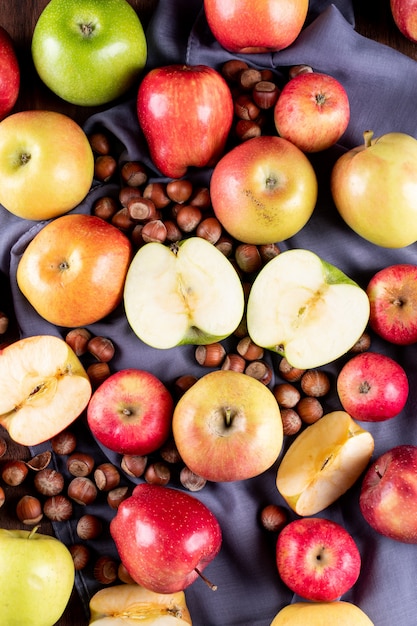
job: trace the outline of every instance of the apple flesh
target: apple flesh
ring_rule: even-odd
[[[90,610],[90,626],[114,626],[114,624],[122,624],[126,626],[137,626],[138,622],[144,626],[186,626],[192,623],[190,614],[187,607],[185,595],[183,591],[171,594],[164,594],[156,593],[136,584],[123,584],[101,589],[94,594],[90,600],[89,606]]]
[[[417,342],[417,265],[402,263],[385,267],[374,274],[371,278],[366,289],[370,304],[370,313],[369,324],[373,331],[388,342],[398,345],[410,345]]]
[[[172,425],[174,439],[182,460],[194,473],[210,481],[219,482],[242,480],[256,476],[267,470],[277,459],[282,448],[283,436],[282,422],[278,405],[274,396],[268,387],[251,376],[231,370],[216,370],[203,376],[183,394],[175,406]]]
[[[46,335],[41,335],[20,339],[4,348],[0,353],[0,423],[8,432],[11,438],[18,443],[27,446],[34,446],[50,439],[71,424],[85,409],[91,397],[91,385],[87,374],[80,361],[68,344],[62,338]]]
[[[18,112],[8,116],[0,122],[0,202],[7,210],[21,218],[32,220],[47,220],[64,214],[75,208],[86,196],[92,184],[94,172],[94,156],[87,137],[81,127],[69,117],[61,113],[50,111],[31,110]]]
[[[416,18],[417,4],[416,0],[390,0],[390,7],[393,19],[400,32],[412,42],[417,42],[417,22]]]
[[[73,559],[67,547],[55,537],[39,533],[36,528],[32,530],[11,530],[0,528],[0,549],[2,556],[0,560],[0,581],[3,600],[0,604],[0,623],[4,625],[21,624],[28,626],[42,626],[56,624],[64,612],[70,598],[73,589],[75,576]]]
[[[122,302],[125,279],[132,256],[132,248],[128,237],[113,225],[96,216],[81,214],[71,214],[62,216],[48,223],[36,234],[23,253],[18,265],[16,277],[20,290],[40,316],[54,325],[66,327],[86,326],[98,321],[111,313]]]
[[[7,31],[0,25],[0,120],[4,119],[12,110],[18,98],[20,87],[20,68],[16,54],[13,40]]]
[[[94,391],[87,408],[87,419],[90,429],[95,437],[104,445],[111,450],[121,454],[146,455],[158,449],[167,439],[171,429],[173,409],[173,399],[170,393],[163,383],[154,375],[144,370],[131,368],[117,371],[109,377]]]
[[[255,344],[285,356],[292,366],[301,369],[308,369],[327,364],[345,354],[358,340],[366,328],[369,317],[369,300],[364,290],[338,268],[323,260],[314,253],[303,249],[293,249],[283,252],[267,263],[260,271],[254,281],[249,295],[247,309],[247,322],[248,332]]]
[[[151,69],[141,81],[137,96],[137,111],[139,123],[145,136],[153,162],[163,175],[175,179],[183,177],[187,172],[189,167],[211,167],[217,162],[224,150],[233,120],[234,105],[229,87],[219,72],[209,66],[201,65],[192,66],[183,64],[174,65]]]
[[[292,509],[300,516],[311,516],[323,510],[334,502],[353,485],[368,465],[374,449],[374,440],[372,434],[361,427],[345,411],[335,411],[326,414],[299,434],[287,450],[278,467],[276,482],[277,489]]]
[[[363,480],[359,500],[360,508],[365,521],[378,533],[401,543],[417,544],[417,446],[403,444],[390,449],[381,455],[368,469]]]
[[[409,387],[407,374],[401,365],[386,355],[368,351],[357,355],[347,361],[339,372],[337,379],[337,392],[344,410],[353,418],[360,421],[379,422],[396,417],[404,408],[408,399]]]
[[[389,248],[401,248],[413,244],[417,239],[417,139],[404,133],[393,132],[374,139],[372,131],[365,131],[363,144],[350,150],[338,158],[331,173],[331,191],[335,205],[342,218],[350,228],[363,238],[378,246]]]
[[[286,606],[276,615],[271,623],[271,626],[321,626],[328,625],[347,626],[374,626],[374,624],[366,614],[356,605],[345,601],[337,600],[333,602],[296,602]]]
[[[214,514],[201,502],[186,492],[167,487],[143,483],[136,486],[131,495],[119,505],[116,515],[110,523],[110,530],[122,562],[134,581],[147,589],[156,593],[172,594],[186,589],[199,577],[206,566],[213,560],[220,550],[222,539],[221,528]]]
[[[286,525],[279,533],[276,546],[276,559],[278,571],[282,580],[294,593],[307,600],[318,602],[332,602],[348,591],[356,582],[359,576],[361,565],[361,557],[357,546],[352,536],[339,524],[329,519],[308,517],[295,520]]]
[[[132,329],[143,342],[155,348],[166,349],[183,344],[207,344],[221,340],[232,334],[241,321],[244,310],[244,298],[243,289],[239,276],[227,257],[208,241],[200,237],[191,237],[171,246],[156,242],[151,242],[144,245],[137,251],[128,270],[124,290],[124,302],[126,315]]]
[[[224,0],[204,0],[204,9],[207,21],[212,32],[219,43],[226,49],[234,53],[247,54],[278,51],[287,47],[295,41],[301,31],[307,15],[308,7],[308,0],[293,0],[289,3],[285,0],[235,0],[231,2],[224,2]]]
[[[229,234],[239,241],[257,245],[279,242],[290,238],[302,229],[310,218],[316,205],[318,186],[316,175],[310,162],[302,151],[289,141],[280,137],[263,135],[241,144],[228,151],[219,161],[214,168],[210,183],[210,193],[212,205],[215,215]]]
[[[332,76],[325,74],[313,72],[308,72],[297,75],[285,84],[274,107],[274,122],[278,134],[290,141],[303,151],[309,153],[321,151],[329,148],[339,140],[346,130],[350,119],[350,107],[348,95],[342,84]]]

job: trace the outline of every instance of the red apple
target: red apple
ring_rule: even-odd
[[[8,32],[0,25],[0,120],[4,118],[13,108],[18,98],[20,86],[20,69],[14,46],[14,42]]]
[[[282,89],[274,109],[274,121],[278,134],[292,142],[304,152],[313,153],[329,148],[337,142],[346,130],[350,119],[350,106],[348,96],[343,86],[337,79],[325,74],[312,72],[313,73],[301,73],[290,80]]]
[[[371,466],[366,473],[362,484],[359,502],[361,511],[368,524],[377,532],[394,540],[405,543],[417,544],[417,446],[403,444],[395,447],[382,454]]]
[[[133,580],[147,589],[159,593],[173,593],[184,590],[196,580],[207,565],[213,560],[220,550],[222,539],[221,528],[214,514],[201,502],[186,492],[171,488],[143,483],[135,487],[131,496],[120,504],[115,517],[111,521],[110,530],[122,562]]]
[[[408,399],[409,387],[407,375],[402,366],[389,356],[383,354],[367,351],[354,356],[344,364],[337,377],[337,390],[343,409],[357,421],[378,422],[393,418],[402,411]]]
[[[307,222],[311,216],[316,204],[318,187],[316,175],[310,162],[304,153],[287,139],[264,135],[238,145],[222,157],[215,167],[210,181],[210,192],[213,209],[218,219],[231,236],[245,243],[264,244],[279,242],[295,235]]]
[[[105,380],[94,392],[87,409],[87,418],[88,424],[94,436],[104,445],[111,450],[123,454],[146,455],[158,449],[166,440],[170,432],[173,409],[173,400],[171,394],[162,382],[154,375],[144,370],[131,368],[118,371]]]
[[[396,25],[401,33],[410,40],[417,43],[417,23],[416,19],[417,5],[417,0],[391,0],[390,5],[392,16]]]
[[[131,258],[131,244],[127,236],[114,226],[95,216],[82,214],[72,214],[59,217],[48,223],[36,234],[23,253],[17,269],[17,281],[20,289],[30,303],[43,318],[57,326],[72,327],[83,326],[94,323],[108,315],[118,306],[122,299],[125,279]]]
[[[204,8],[207,21],[214,36],[225,49],[235,53],[253,53],[277,51],[287,47],[295,41],[301,31],[307,15],[308,7],[308,0],[259,0],[204,0]]]
[[[189,166],[199,167],[213,166],[217,161],[223,152],[233,119],[233,103],[230,90],[225,80],[215,69],[204,65],[178,65],[177,64],[152,69],[142,80],[137,95],[137,112],[140,125],[147,141],[152,160],[161,173],[172,178],[179,178],[185,175]]]
[[[366,289],[370,304],[370,313],[369,324],[373,331],[390,343],[400,345],[410,345],[417,342],[417,265],[403,263],[388,266],[375,273],[370,280]]]
[[[339,523],[323,518],[307,517],[292,521],[283,528],[278,536],[276,547],[276,556],[278,571],[283,582],[295,593],[307,600],[318,602],[332,602],[345,593],[356,583],[360,572],[361,560],[358,548],[352,536]]]

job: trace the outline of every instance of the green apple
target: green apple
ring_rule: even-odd
[[[9,530],[1,528],[0,533],[0,584],[1,588],[0,623],[5,626],[50,626],[58,621],[65,609],[71,595],[74,583],[74,565],[72,557],[66,546],[55,537],[38,533],[36,528],[30,530]]]
[[[34,65],[42,81],[56,94],[65,101],[82,106],[93,106],[105,104],[123,95],[137,82],[147,60],[147,44],[142,25],[137,14],[131,5],[125,0],[50,0],[40,15],[34,29],[31,48]]]
[[[265,265],[255,279],[249,295],[247,309],[247,325],[249,335],[257,345],[278,353],[285,357],[292,366],[301,369],[308,369],[324,365],[342,356],[355,344],[366,328],[369,318],[369,301],[365,291],[339,269],[307,249],[292,249],[283,252]]]
[[[136,253],[127,273],[124,292],[124,301],[126,316],[133,330],[143,342],[155,348],[166,349],[182,344],[207,344],[221,340],[232,334],[241,321],[244,310],[244,298],[243,289],[239,276],[230,261],[212,244],[202,237],[191,237],[171,246],[156,242],[145,243]]]
[[[348,151],[336,161],[331,174],[331,191],[337,209],[343,219],[353,231],[365,239],[379,246],[389,248],[402,248],[417,241],[417,139],[404,133],[396,132],[388,133],[374,139],[372,131],[365,131],[363,144]]]

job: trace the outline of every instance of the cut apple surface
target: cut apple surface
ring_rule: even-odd
[[[133,330],[143,342],[155,348],[166,349],[183,344],[206,344],[221,340],[233,333],[242,319],[244,308],[244,297],[241,282],[236,271],[228,259],[212,244],[200,237],[191,237],[170,247],[157,242],[151,242],[142,246],[135,255],[127,274],[124,293],[124,301],[127,318]]]
[[[137,626],[137,624],[159,626],[184,626],[192,624],[191,619],[186,603],[185,595],[182,591],[171,594],[161,594],[146,589],[140,585],[132,584],[125,584],[99,590],[92,597],[89,604],[90,612],[90,625],[99,626]]]
[[[334,411],[325,415],[298,435],[286,452],[277,471],[276,487],[291,508],[301,516],[314,515],[333,503],[353,485],[368,465],[374,449],[374,440],[372,434],[362,428],[344,411]]]
[[[313,252],[303,249],[292,249],[281,253],[265,265],[256,277],[249,295],[247,311],[247,322],[248,332],[255,344],[283,355],[293,367],[308,369],[324,365],[342,356],[355,344],[366,328],[369,318],[369,301],[365,291],[354,281],[348,277],[338,268],[323,260]]]
[[[21,339],[7,346],[0,354],[0,424],[8,431],[11,438],[18,443],[28,446],[38,445],[60,432],[76,419],[86,407],[91,397],[91,383],[85,370],[78,358],[68,344],[62,338],[46,335],[39,335]]]

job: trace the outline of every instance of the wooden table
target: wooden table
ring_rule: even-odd
[[[97,112],[101,108],[77,107],[64,102],[52,94],[41,82],[36,73],[31,59],[30,46],[34,26],[42,10],[49,0],[3,0],[0,15],[0,24],[9,32],[15,43],[21,69],[21,86],[19,98],[14,111],[42,108],[63,112],[82,124],[93,112]],[[364,3],[363,0],[354,0],[354,4],[357,31],[365,36],[395,48],[406,55],[417,60],[417,46],[400,34],[393,21],[388,0],[382,2],[375,0]],[[87,623],[75,590],[66,611],[56,626],[83,626]],[[19,489],[14,488],[13,496],[6,499],[6,503],[0,510],[0,526],[12,528],[25,527],[16,522],[15,504],[19,496]],[[129,0],[130,4],[134,7],[145,27],[158,0]],[[8,441],[9,446],[6,458],[23,458],[27,460],[30,456],[28,451]],[[52,527],[44,520],[41,524],[41,532],[52,533]]]

